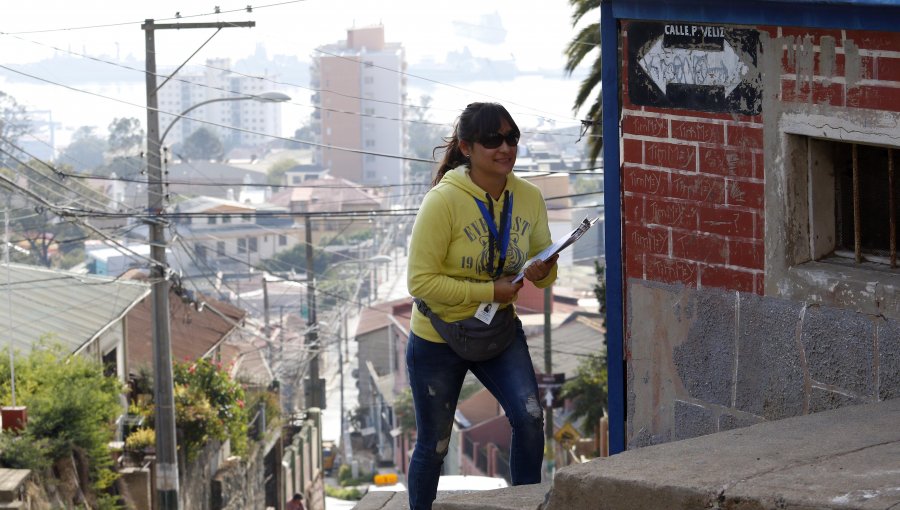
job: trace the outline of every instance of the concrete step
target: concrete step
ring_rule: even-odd
[[[731,431],[629,451],[609,458],[564,468],[557,472],[545,510],[595,509],[600,510],[623,510],[740,508],[749,510],[802,509],[877,509],[900,508],[900,398],[879,403],[857,406],[765,423]]]
[[[539,510],[545,499],[550,489],[550,482],[542,484],[528,485],[483,491],[465,491],[439,492],[433,506],[433,510]],[[369,492],[353,510],[409,510],[407,492],[379,492]]]
[[[684,509],[784,510],[839,509],[900,509],[900,398],[887,401],[758,424],[750,427],[628,451],[612,457],[566,467],[557,472],[551,487],[546,484],[467,493],[440,493],[433,510],[661,510]],[[405,493],[370,493],[357,505],[357,510],[409,510]]]

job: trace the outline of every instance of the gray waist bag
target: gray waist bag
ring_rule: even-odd
[[[471,361],[484,361],[497,356],[507,349],[515,339],[517,330],[512,305],[498,310],[492,319],[491,324],[486,324],[474,316],[460,321],[452,322],[445,322],[436,314],[420,299],[416,299],[415,303],[420,312],[428,318],[436,331],[459,357]]]

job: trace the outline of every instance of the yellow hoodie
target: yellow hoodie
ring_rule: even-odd
[[[486,203],[486,192],[470,179],[467,167],[461,166],[446,173],[441,182],[426,194],[416,218],[411,237],[408,261],[408,288],[412,295],[423,300],[443,320],[453,322],[473,316],[480,303],[493,301],[493,279],[488,267],[488,228],[480,210],[473,198]],[[509,242],[503,274],[516,274],[522,269],[525,262],[552,243],[544,200],[538,187],[510,173],[507,177],[506,189],[511,193],[513,206]],[[435,342],[443,342],[426,317],[414,306],[411,321],[412,332],[424,339]],[[494,206],[494,225],[500,225],[505,195]],[[549,275],[535,284],[539,289],[551,285],[556,278],[556,266]],[[495,265],[500,257],[495,252],[493,259]]]

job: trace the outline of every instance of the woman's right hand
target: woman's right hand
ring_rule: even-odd
[[[503,304],[511,302],[514,300],[518,292],[524,284],[522,280],[517,283],[512,282],[516,275],[506,275],[494,281],[494,302]]]

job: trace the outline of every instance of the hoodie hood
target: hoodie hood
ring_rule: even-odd
[[[463,165],[446,172],[438,186],[452,186],[464,191],[482,202],[486,202],[486,191],[473,182],[469,175],[469,169]],[[506,189],[513,195],[518,186],[520,178],[511,173],[507,177]]]

